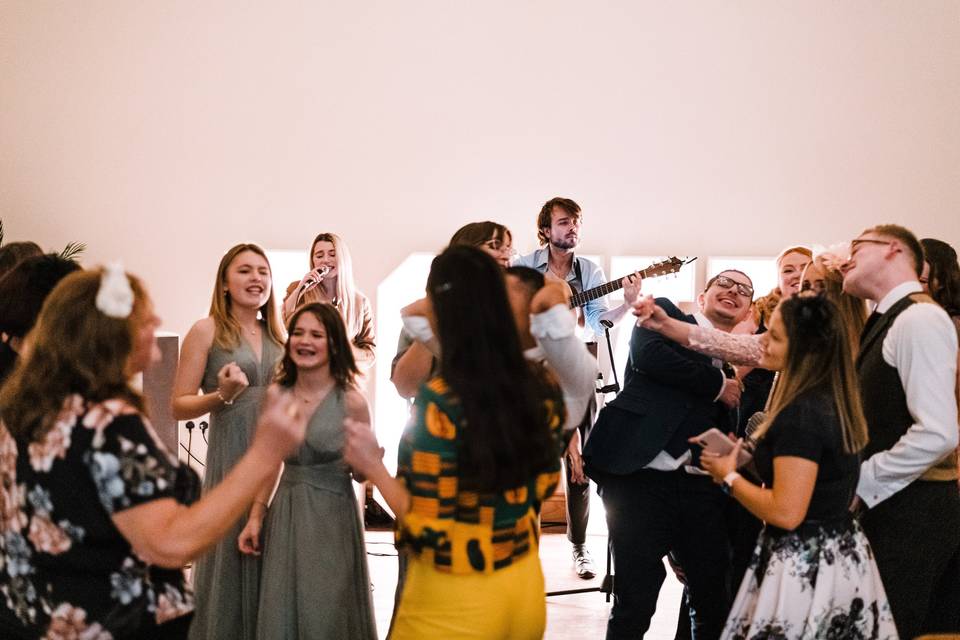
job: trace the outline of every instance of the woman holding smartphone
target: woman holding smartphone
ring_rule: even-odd
[[[758,486],[736,472],[742,439],[725,456],[704,451],[700,461],[705,470],[750,512],[766,523],[724,629],[723,638],[749,638],[776,631],[789,637],[897,638],[887,599],[868,541],[849,511],[859,476],[859,453],[867,443],[866,421],[862,412],[851,346],[836,306],[823,296],[801,295],[782,301],[771,317],[769,331],[762,335],[760,366],[782,372],[766,419],[757,430],[754,460],[763,484]]]

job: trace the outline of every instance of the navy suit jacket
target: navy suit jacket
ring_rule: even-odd
[[[680,429],[680,435],[695,436],[714,426],[725,433],[730,430],[729,413],[724,405],[713,400],[720,394],[724,378],[721,371],[713,365],[711,358],[685,348],[656,332],[635,326],[631,339],[629,358],[624,378],[624,388],[617,397],[602,409],[585,445],[583,455],[588,475],[600,483],[604,474],[628,475],[648,465]],[[694,316],[684,314],[667,298],[657,298],[656,302],[670,317],[695,324]]]

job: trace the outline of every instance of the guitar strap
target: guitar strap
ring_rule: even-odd
[[[576,277],[579,282],[580,290],[576,293],[581,293],[585,290],[584,285],[581,266],[578,257],[574,257],[574,270]]]
[[[585,285],[583,281],[582,270],[580,262],[578,257],[574,257],[574,271],[581,290],[576,293],[582,293],[585,289]],[[597,336],[595,336],[593,341],[586,343],[589,351],[596,358],[598,358],[598,344],[596,340]],[[578,319],[579,326],[585,326],[585,311],[581,310]]]

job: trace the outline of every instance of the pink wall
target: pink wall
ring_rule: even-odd
[[[875,222],[899,221],[924,234],[960,242],[960,3],[953,1],[679,2],[221,2],[105,0],[67,3],[9,0],[0,4],[0,212],[11,239],[32,238],[52,247],[76,239],[89,243],[88,262],[119,258],[148,281],[169,329],[182,332],[205,312],[219,255],[234,242],[253,240],[271,248],[304,248],[315,231],[336,230],[351,245],[361,286],[369,292],[407,253],[438,248],[463,221],[494,218],[513,227],[520,249],[534,246],[534,216],[547,196],[569,194],[586,207],[585,250],[590,253],[771,255],[790,242],[836,242]]]

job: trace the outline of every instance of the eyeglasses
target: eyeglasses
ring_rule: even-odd
[[[851,257],[855,252],[857,247],[862,244],[868,244],[891,245],[894,243],[891,241],[874,239],[870,238],[858,238],[850,241],[850,253]]]
[[[738,294],[751,300],[755,290],[750,286],[736,281],[726,276],[721,275],[714,278],[711,284],[715,284],[723,289],[730,289],[736,286],[736,290]]]

